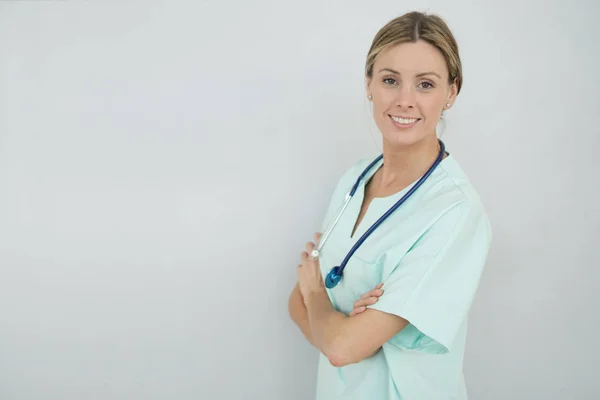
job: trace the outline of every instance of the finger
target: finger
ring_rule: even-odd
[[[378,297],[368,297],[368,298],[357,300],[354,304],[354,308],[363,307],[368,305],[372,305],[376,303],[378,299]]]
[[[377,298],[375,297],[371,297],[367,298],[358,300],[354,303],[354,308],[357,308],[366,306],[374,304],[377,302]]]
[[[355,308],[349,315],[350,317],[353,316],[357,315],[365,311],[366,309],[366,307],[358,307],[360,308]]]
[[[321,239],[322,235],[320,232],[316,232],[314,235],[314,239],[315,243],[319,243]]]
[[[307,242],[305,246],[307,252],[310,253],[311,253],[315,246],[314,243],[310,242]]]
[[[353,308],[358,308],[365,305],[365,299],[362,298],[358,300],[353,304]]]
[[[381,283],[378,285],[372,290],[371,291],[364,294],[363,297],[365,297],[370,294],[375,293],[383,293],[383,290],[381,289],[383,285],[383,283]]]
[[[383,290],[381,289],[376,289],[362,295],[361,298],[362,299],[363,299],[376,296],[377,297],[381,296],[383,294]]]
[[[306,261],[308,257],[308,253],[305,251],[304,250],[301,254],[301,257],[302,261]]]

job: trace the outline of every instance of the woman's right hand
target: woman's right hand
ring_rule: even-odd
[[[349,318],[350,317],[357,315],[365,311],[367,305],[372,305],[376,303],[378,299],[383,293],[382,287],[384,283],[381,283],[374,289],[362,295],[360,299],[355,302],[353,311],[349,314]]]

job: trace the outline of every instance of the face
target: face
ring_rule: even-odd
[[[449,82],[449,74],[444,57],[440,51],[429,43],[420,40],[414,43],[403,43],[387,49],[377,56],[373,69],[372,78],[367,78],[367,95],[372,95],[373,111],[375,121],[383,136],[384,144],[390,146],[409,146],[427,138],[435,137],[437,125],[443,110],[450,108],[446,104],[452,105],[456,97],[457,85]]]

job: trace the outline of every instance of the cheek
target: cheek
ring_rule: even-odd
[[[421,111],[425,116],[426,118],[431,119],[438,119],[441,115],[443,108],[445,104],[441,96],[432,97],[421,100],[420,107]]]
[[[373,112],[373,116],[375,121],[380,128],[386,128],[388,123],[391,124],[388,114],[390,109],[389,104],[380,102],[374,103],[372,108]]]
[[[387,116],[389,112],[395,108],[396,100],[393,94],[389,91],[382,91],[378,93],[376,98],[374,93],[372,103],[373,114],[376,119],[384,120]]]

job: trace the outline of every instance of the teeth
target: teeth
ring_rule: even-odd
[[[400,118],[395,116],[391,116],[392,119],[397,122],[403,124],[411,124],[417,121],[419,119],[408,119]]]

